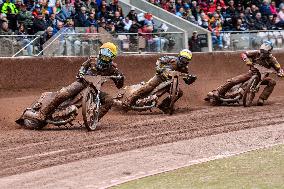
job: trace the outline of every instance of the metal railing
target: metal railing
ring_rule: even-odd
[[[185,46],[184,41],[184,36],[183,32],[177,32],[145,33],[117,33],[112,35],[108,34],[92,33],[65,33],[63,32],[58,35],[40,52],[36,55],[51,56],[83,56],[98,55],[99,51],[99,47],[105,42],[110,41],[117,45],[120,53],[176,53],[180,51]]]
[[[66,33],[62,30],[52,37],[47,43],[43,44],[40,43],[41,36],[37,35],[0,35],[0,56],[12,57],[23,56],[83,56],[96,55],[98,54],[100,45],[108,41],[114,42],[119,48],[119,53],[176,53],[185,47],[184,36],[183,32],[140,33],[119,33],[115,34],[103,33]],[[274,30],[270,31],[230,31],[221,32],[219,36],[212,35],[214,51],[225,51],[248,50],[258,49],[264,40],[268,40],[272,41],[276,49],[284,48],[284,30]],[[203,36],[203,40],[206,40],[207,36]]]
[[[227,31],[221,32],[219,36],[213,35],[212,34],[213,48],[216,51],[226,51],[247,50],[251,50],[258,49],[262,43],[262,42],[266,40],[270,40],[274,45],[274,48],[284,48],[284,30],[268,30],[270,31],[264,30],[266,31]]]
[[[34,35],[0,35],[0,56],[2,57],[6,57],[25,56],[34,56],[40,47],[40,36]]]

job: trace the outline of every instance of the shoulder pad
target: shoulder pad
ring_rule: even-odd
[[[95,55],[96,56],[93,55],[88,58],[93,59],[97,59],[99,57]]]
[[[260,54],[260,51],[258,50],[252,50],[244,52],[249,55],[258,54]]]
[[[177,57],[173,56],[164,56],[158,59],[161,61],[169,62],[176,61]]]
[[[278,70],[279,68],[280,70],[281,66],[279,62],[278,62],[276,58],[272,55],[271,54],[270,60]]]

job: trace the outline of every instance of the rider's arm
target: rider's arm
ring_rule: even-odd
[[[178,69],[177,66],[176,62],[176,58],[171,56],[164,56],[160,58],[159,58],[156,63],[156,73],[159,74],[165,74],[170,71],[176,70],[177,71],[181,71],[176,69]],[[186,69],[188,68],[184,68],[181,70],[185,71],[187,71]]]
[[[167,65],[166,67],[167,63],[167,57],[162,57],[158,59],[156,63],[156,73],[158,74],[162,74],[163,72],[168,70]]]
[[[188,66],[185,66],[183,67],[178,70],[179,72],[184,73],[184,75],[183,79],[185,83],[185,84],[189,85],[195,82],[197,78],[195,75],[193,75],[189,74]]]
[[[272,66],[275,70],[276,72],[277,70],[278,76],[283,77],[284,77],[284,73],[283,69],[282,69],[280,64],[274,56],[271,56],[270,61],[270,62]]]
[[[241,54],[241,59],[247,64],[245,65],[251,66],[253,64],[252,60],[260,53],[257,51],[247,51]]]
[[[177,72],[178,71],[182,73],[188,74],[189,73],[188,66],[182,66],[184,67],[178,68]]]
[[[112,68],[112,74],[110,75],[119,76],[119,78],[116,78],[112,79],[118,89],[122,88],[124,85],[124,78],[125,78],[122,72],[120,72],[116,66],[117,65],[113,63]]]
[[[90,56],[81,66],[79,70],[78,77],[81,77],[85,75],[91,65],[91,61],[92,59]]]

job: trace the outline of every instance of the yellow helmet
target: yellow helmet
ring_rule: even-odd
[[[104,43],[100,48],[101,49],[108,49],[112,54],[112,58],[115,58],[117,55],[117,49],[116,45],[110,42],[106,42],[108,43]]]
[[[191,51],[187,49],[184,49],[180,51],[178,56],[186,59],[189,61],[192,59],[192,52]]]

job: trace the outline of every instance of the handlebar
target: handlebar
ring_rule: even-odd
[[[102,78],[109,79],[122,79],[124,77],[120,75],[118,76],[101,76]]]
[[[80,77],[86,80],[89,78],[94,78],[109,79],[121,79],[124,77],[120,75],[118,76],[108,76],[94,75],[85,75],[82,77]]]
[[[262,74],[268,73],[272,73],[277,74],[277,72],[273,70],[266,68],[265,67],[260,65],[255,64],[250,67],[252,67],[258,70],[258,72],[260,72]]]
[[[97,87],[102,85],[104,83],[108,81],[106,80],[113,79],[120,79],[124,76],[118,75],[120,76],[105,76],[97,75],[93,76],[89,75],[84,75],[82,78],[84,81],[85,82],[89,85],[95,86],[97,89]]]
[[[178,77],[182,76],[187,77],[188,74],[183,73],[176,71],[167,71],[168,76],[173,77]]]

